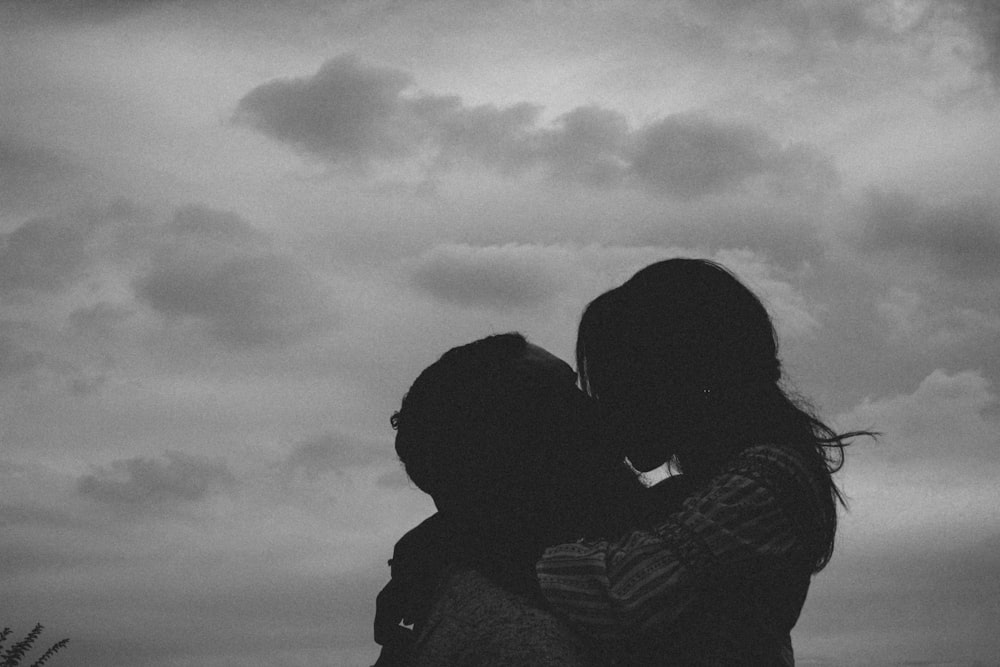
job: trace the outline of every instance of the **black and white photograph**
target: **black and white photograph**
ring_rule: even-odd
[[[997,667],[1000,656],[1000,1],[983,0],[0,0],[0,667],[322,667],[764,665],[815,667]]]

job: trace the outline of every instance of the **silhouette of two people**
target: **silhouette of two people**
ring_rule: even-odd
[[[597,297],[584,311],[578,332],[576,374],[565,362],[514,333],[491,336],[450,350],[417,377],[393,418],[397,453],[413,483],[432,497],[438,512],[405,535],[394,548],[390,582],[378,596],[375,633],[382,650],[377,665],[600,665],[605,664],[794,665],[790,633],[801,611],[812,574],[824,567],[832,552],[840,493],[833,479],[848,439],[868,432],[836,433],[782,388],[777,336],[762,302],[726,269],[708,260],[671,259],[646,267],[624,284]],[[681,472],[648,489],[634,475],[666,464]]]

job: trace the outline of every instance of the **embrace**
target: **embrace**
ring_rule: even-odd
[[[390,581],[378,596],[374,636],[382,648],[377,667],[452,665],[794,665],[790,633],[804,604],[811,578],[832,556],[841,494],[833,479],[849,440],[868,431],[835,432],[783,388],[775,330],[762,302],[724,267],[702,259],[669,259],[644,268],[625,283],[591,301],[581,317],[576,346],[576,373],[564,362],[515,333],[495,335],[450,350],[417,377],[393,418],[396,451],[413,483],[432,497],[438,512],[401,538],[393,552]],[[635,472],[655,470],[666,463],[674,474],[652,486],[643,485]]]

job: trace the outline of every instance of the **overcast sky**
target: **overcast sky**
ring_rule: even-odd
[[[1000,664],[1000,113],[1000,6],[994,0],[382,1],[6,0],[0,10],[0,622],[24,634],[36,620],[72,642],[54,664],[169,667],[366,665],[375,659],[371,618],[394,540],[433,509],[428,499],[409,485],[394,458],[389,417],[417,373],[451,346],[512,329],[569,360],[579,314],[588,301],[651,261],[679,255],[715,258],[732,269],[765,299],[778,325],[788,382],[838,428],[876,428],[886,436],[851,448],[840,478],[851,500],[833,561],[816,579],[793,638],[801,665]]]

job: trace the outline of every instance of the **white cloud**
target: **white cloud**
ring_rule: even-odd
[[[847,415],[844,420],[851,423],[870,424],[877,430],[885,432],[884,442],[873,448],[874,452],[900,464],[933,460],[945,471],[957,466],[972,466],[971,473],[982,462],[1000,468],[1000,424],[986,412],[998,402],[990,382],[978,371],[970,370],[951,373],[939,368],[924,378],[913,393],[865,401]]]
[[[994,555],[1000,539],[1000,494],[995,483],[1000,473],[1000,422],[996,415],[997,397],[987,379],[975,370],[951,373],[938,369],[927,375],[913,392],[865,401],[837,420],[842,426],[870,426],[883,432],[878,443],[860,439],[846,451],[847,462],[841,481],[850,499],[850,511],[842,518],[837,550],[829,568],[817,577],[798,629],[798,653],[854,663],[897,663],[908,660],[986,659],[993,650],[989,629],[1000,621],[997,561]]]
[[[771,316],[780,340],[805,336],[817,330],[821,325],[818,318],[823,308],[822,304],[815,303],[796,287],[797,277],[793,272],[778,267],[765,256],[748,250],[719,250],[713,258],[729,269],[762,299]]]

